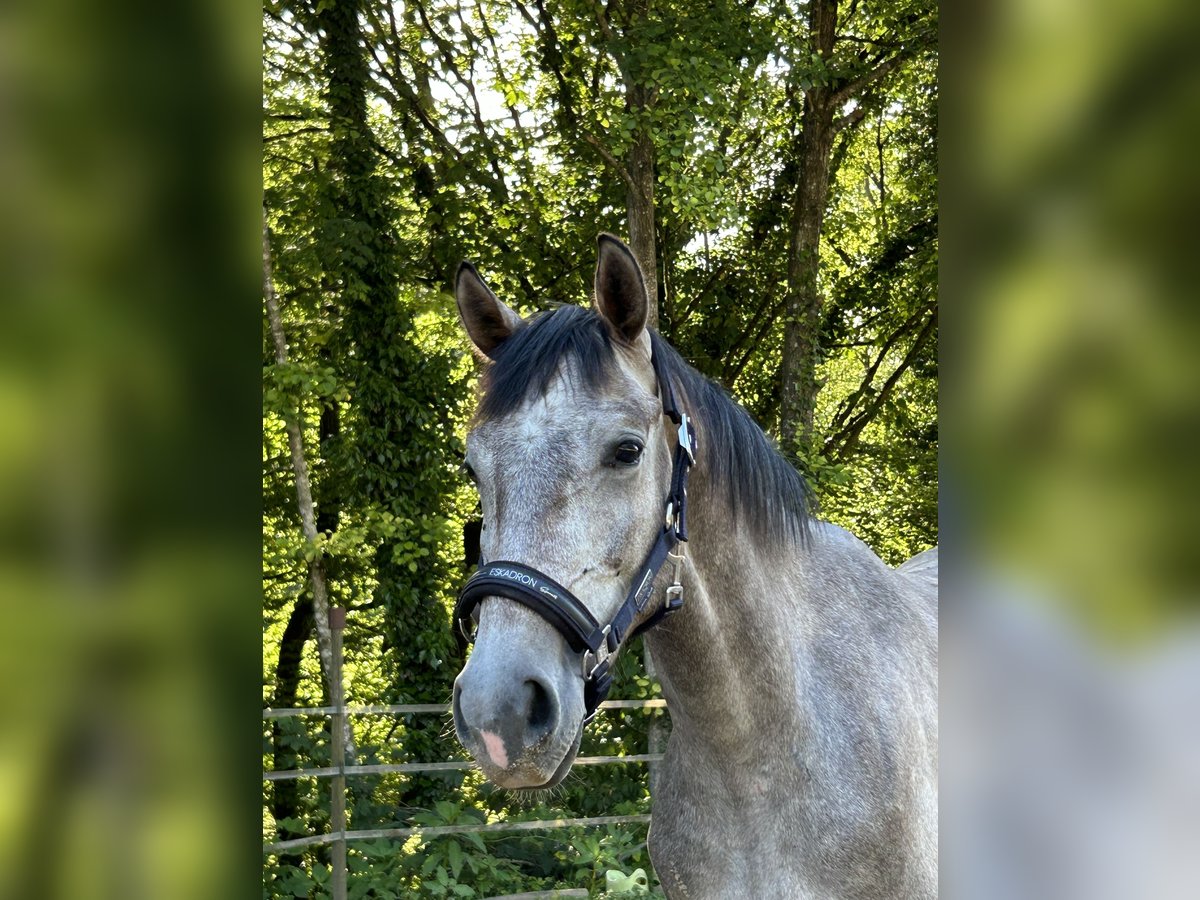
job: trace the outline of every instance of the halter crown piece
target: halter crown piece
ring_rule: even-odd
[[[564,587],[532,567],[514,561],[496,560],[481,564],[460,590],[454,612],[457,635],[465,645],[474,641],[473,612],[487,596],[502,596],[532,609],[556,629],[574,651],[582,654],[581,674],[585,683],[585,723],[590,722],[611,687],[610,662],[623,643],[659,623],[662,619],[684,605],[680,577],[685,552],[675,550],[687,540],[686,515],[688,472],[695,462],[696,432],[691,418],[678,410],[672,387],[657,355],[652,352],[651,359],[662,396],[664,413],[678,428],[678,442],[674,455],[670,488],[665,503],[664,526],[642,565],[622,605],[608,623],[602,626],[584,604]],[[655,578],[669,557],[673,563],[673,582],[666,590],[663,604],[633,628],[634,622],[643,614],[652,595]]]

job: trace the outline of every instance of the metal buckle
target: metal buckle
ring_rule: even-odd
[[[678,552],[674,549],[668,551],[667,556],[672,562],[673,566],[673,578],[674,582],[678,583],[683,564],[686,560],[686,550],[684,544],[677,544]]]
[[[686,550],[677,553],[668,551],[668,557],[673,563],[672,582],[665,591],[664,608],[668,611],[679,608],[682,604],[683,587],[681,583],[681,576],[683,564],[686,560]]]
[[[597,670],[610,658],[611,654],[608,648],[608,643],[607,639],[611,631],[611,624],[605,626],[602,632],[603,639],[600,644],[600,654],[594,653],[590,648],[584,651],[582,662],[582,675],[585,681],[592,681]],[[589,657],[593,660],[593,664],[589,665]]]
[[[677,509],[673,500],[666,503],[665,513],[664,526],[677,532],[679,531],[681,509]],[[686,487],[683,492],[686,499]]]

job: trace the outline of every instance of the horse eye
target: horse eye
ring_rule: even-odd
[[[615,463],[619,465],[628,466],[636,464],[640,459],[643,449],[642,445],[638,442],[630,440],[631,441],[624,441],[617,446],[614,456]]]
[[[461,470],[474,484],[478,485],[478,480],[475,472],[469,463],[465,462],[462,465]]]

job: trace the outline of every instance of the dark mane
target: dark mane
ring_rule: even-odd
[[[653,351],[678,394],[681,407],[695,419],[699,443],[698,468],[705,472],[712,491],[726,503],[730,515],[764,539],[801,539],[806,534],[812,493],[801,475],[777,450],[752,418],[719,386],[695,370],[656,332],[650,331]],[[537,315],[499,347],[494,363],[484,372],[483,393],[476,416],[480,421],[493,420],[514,412],[528,398],[543,395],[564,362],[568,362],[571,374],[589,384],[605,385],[616,370],[616,357],[608,329],[596,313],[582,307],[567,305]]]
[[[529,397],[544,395],[564,360],[571,362],[571,375],[578,375],[587,384],[605,385],[615,370],[615,357],[608,329],[593,311],[577,306],[565,305],[538,314],[497,348],[494,363],[485,370],[482,384],[484,392],[475,416],[482,421],[497,419],[513,412]]]

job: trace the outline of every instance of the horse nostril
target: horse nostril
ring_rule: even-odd
[[[461,710],[461,699],[462,689],[456,678],[453,690],[452,709],[453,720],[458,738],[462,741],[469,732]]]
[[[540,681],[531,679],[524,682],[527,690],[527,727],[531,737],[537,738],[553,729],[555,717],[555,704],[550,694]]]

